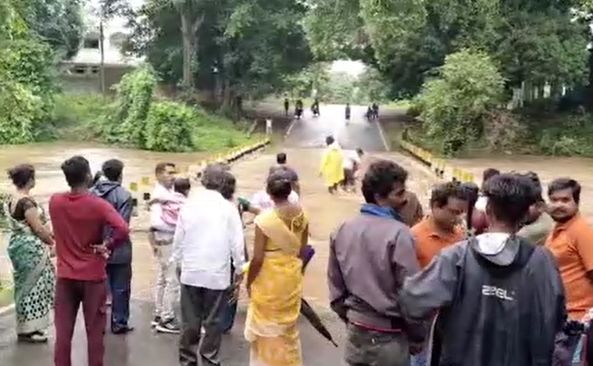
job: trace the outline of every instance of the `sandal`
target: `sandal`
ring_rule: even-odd
[[[48,338],[46,334],[45,333],[40,331],[37,331],[32,333],[26,334],[19,334],[18,336],[18,340],[19,342],[30,343],[46,343],[48,342]]]

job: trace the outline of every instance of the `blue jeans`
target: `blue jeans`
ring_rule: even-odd
[[[131,264],[108,264],[107,267],[108,282],[112,298],[111,313],[111,324],[112,330],[123,328],[128,326],[131,283],[132,271]]]
[[[415,355],[412,355],[411,358],[410,365],[413,366],[427,366],[428,357],[427,353],[429,353],[425,347],[421,352]]]

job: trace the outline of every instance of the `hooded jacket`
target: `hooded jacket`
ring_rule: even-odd
[[[91,190],[92,193],[110,203],[129,225],[133,209],[132,197],[129,191],[122,187],[120,183],[111,181],[104,179],[100,179]],[[109,258],[108,263],[113,264],[129,264],[132,260],[132,249],[130,239],[115,249]],[[105,237],[109,236],[111,232],[107,231],[105,233]]]
[[[444,249],[424,271],[407,279],[400,295],[400,302],[403,314],[412,319],[422,319],[439,310],[431,339],[431,366],[550,366],[552,362],[555,335],[562,329],[566,315],[563,285],[552,255],[543,247],[533,245],[519,237],[500,234],[484,234]]]

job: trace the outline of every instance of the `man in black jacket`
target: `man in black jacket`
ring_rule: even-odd
[[[524,176],[502,174],[489,180],[484,193],[488,199],[486,210],[489,226],[488,232],[447,248],[442,251],[424,271],[406,279],[400,295],[400,302],[403,314],[411,319],[422,319],[439,311],[432,338],[431,365],[479,366],[552,365],[555,335],[562,329],[566,315],[563,285],[553,257],[549,251],[515,235],[535,199],[533,183]]]
[[[107,267],[108,283],[112,297],[111,329],[114,334],[124,334],[134,329],[128,325],[132,270],[131,264],[132,260],[132,248],[130,240],[114,250],[108,261]],[[96,182],[91,192],[109,202],[119,213],[125,221],[129,224],[133,208],[131,193],[121,185],[124,165],[120,160],[113,159],[105,162],[102,166],[103,177]],[[106,236],[111,235],[107,231]]]

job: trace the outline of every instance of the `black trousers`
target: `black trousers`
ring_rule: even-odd
[[[198,366],[198,357],[201,357],[201,365],[206,366],[216,366],[220,365],[219,353],[222,339],[222,330],[220,325],[222,314],[222,310],[226,302],[228,302],[228,291],[224,290],[213,290],[200,287],[195,287],[181,284],[181,316],[182,324],[181,335],[179,343],[179,361],[181,366]],[[201,344],[200,341],[202,337],[201,332],[202,325],[205,330]]]

